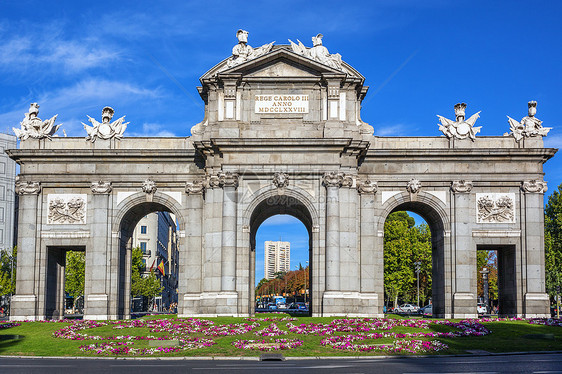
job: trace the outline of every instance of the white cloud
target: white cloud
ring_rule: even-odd
[[[102,44],[95,39],[85,37],[74,39],[62,36],[61,28],[52,24],[46,24],[39,27],[28,28],[25,33],[18,33],[14,36],[9,37],[7,32],[0,36],[0,70],[23,73],[31,72],[34,77],[40,74],[50,74],[54,72],[65,75],[79,73],[89,69],[107,65],[121,58],[120,53],[116,50]]]
[[[562,149],[562,135],[553,135],[543,138],[544,144],[545,147],[552,148],[557,148]]]
[[[408,126],[404,124],[394,124],[392,125],[374,125],[374,135],[379,136],[402,136],[412,132],[408,130]]]
[[[132,103],[157,99],[163,95],[159,88],[149,89],[125,82],[92,79],[88,78],[75,84],[52,91],[34,94],[19,101],[17,105],[11,106],[9,112],[0,113],[0,129],[17,127],[29,108],[29,102],[36,102],[40,104],[39,118],[46,119],[58,113],[57,123],[62,123],[68,136],[83,136],[83,127],[81,122],[87,120],[86,114],[96,118],[101,116],[101,109],[106,105]],[[151,136],[169,136],[174,134],[160,129]],[[143,131],[146,135],[136,135],[139,136],[147,136],[151,126],[143,126]],[[126,114],[121,112],[116,107],[116,118]]]

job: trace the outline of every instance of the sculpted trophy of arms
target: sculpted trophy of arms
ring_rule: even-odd
[[[98,138],[105,139],[105,140],[113,138],[121,139],[126,128],[129,122],[124,123],[125,116],[122,117],[113,122],[110,122],[115,111],[110,107],[105,107],[102,111],[102,121],[101,123],[89,116],[88,117],[88,121],[94,126],[90,126],[82,123],[88,135],[87,134],[86,140],[93,142]]]
[[[12,128],[15,134],[21,141],[28,139],[28,138],[41,139],[45,138],[50,139],[62,124],[54,125],[56,119],[58,115],[53,116],[51,119],[43,121],[38,117],[39,105],[36,103],[31,103],[28,113],[26,113],[24,118],[20,124],[20,129]]]

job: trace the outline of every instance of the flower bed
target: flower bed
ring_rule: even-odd
[[[239,340],[232,342],[232,345],[239,349],[250,350],[268,351],[277,350],[283,350],[292,349],[302,345],[302,340],[294,339],[276,339],[274,340]]]

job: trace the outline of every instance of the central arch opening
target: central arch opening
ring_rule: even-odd
[[[313,221],[308,208],[297,199],[285,196],[274,196],[259,203],[253,211],[250,220],[250,262],[251,286],[250,315],[261,312],[282,311],[310,315],[312,308],[312,233]]]
[[[386,301],[398,302],[394,307],[405,304],[412,305],[397,309],[401,313],[410,313],[416,307],[422,307],[431,300],[431,308],[426,309],[426,313],[439,317],[445,317],[445,233],[443,220],[435,209],[427,204],[416,201],[410,201],[397,205],[386,218],[385,223],[385,296]],[[396,264],[401,269],[392,269],[401,282],[393,282],[388,275],[390,262],[392,255],[391,251],[396,252],[394,257],[406,256],[403,260],[397,259]],[[419,306],[417,299],[418,277],[419,275],[420,297]],[[415,222],[415,215],[421,217],[420,222]],[[410,212],[415,213],[413,217],[407,214]],[[389,305],[385,305],[389,311]]]
[[[119,318],[127,318],[133,314],[142,314],[150,312],[176,312],[179,263],[179,243],[177,218],[167,206],[154,202],[144,202],[133,207],[124,215],[120,225],[118,310]]]

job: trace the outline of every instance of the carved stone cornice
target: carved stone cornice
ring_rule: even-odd
[[[278,188],[283,188],[288,186],[289,184],[289,176],[287,173],[281,172],[276,172],[273,177],[273,179],[272,183]]]
[[[237,188],[239,183],[239,175],[235,173],[229,172],[222,172],[218,174],[218,175],[220,183],[221,186],[226,187],[232,187]]]
[[[197,181],[190,182],[186,182],[185,190],[187,194],[193,195],[197,194],[201,194],[203,193],[205,188],[204,184],[202,180],[195,180]]]
[[[15,192],[19,195],[29,195],[33,194],[38,195],[41,191],[41,186],[39,182],[35,182],[21,181],[17,180],[15,186]]]
[[[406,190],[411,194],[417,194],[420,190],[422,186],[421,182],[418,180],[413,178],[407,183],[406,188]]]
[[[96,182],[92,182],[90,187],[93,194],[110,194],[112,191],[112,187],[111,182],[98,181]]]
[[[327,187],[338,187],[338,188],[342,186],[344,174],[340,172],[328,172],[324,174],[323,179],[323,184]]]
[[[148,179],[144,181],[142,187],[142,191],[146,193],[147,194],[152,195],[157,191],[157,187],[155,182],[153,180],[149,179]]]
[[[462,180],[456,180],[452,182],[451,186],[451,190],[455,193],[468,193],[472,190],[473,186],[473,185],[472,181]]]
[[[528,193],[544,193],[548,190],[546,181],[532,180],[528,180],[530,181],[526,181],[522,182],[521,188],[523,192]]]
[[[378,190],[378,184],[367,179],[367,180],[357,182],[357,189],[359,194],[373,194],[377,192]]]

